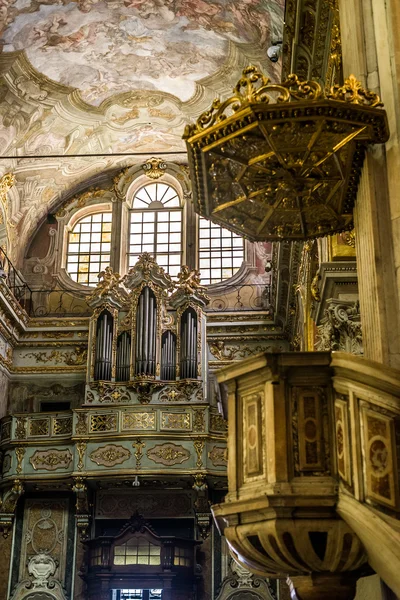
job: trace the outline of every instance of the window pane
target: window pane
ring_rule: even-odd
[[[239,270],[244,258],[244,244],[242,238],[233,233],[218,226],[205,219],[200,217],[199,222],[199,266],[201,277],[201,282],[206,285],[220,282],[231,277]]]
[[[110,257],[112,217],[111,213],[97,213],[83,218],[77,223],[69,234],[67,252],[66,269],[69,275],[73,280],[86,285],[96,285],[98,281],[97,275],[102,270],[109,265]]]
[[[128,262],[130,267],[134,264],[141,253],[148,252],[152,254],[160,265],[171,275],[176,276],[180,271],[182,248],[181,232],[182,226],[182,214],[179,195],[173,187],[163,183],[152,183],[140,189],[135,195],[130,216],[130,226],[128,252]],[[146,202],[146,209],[138,203],[138,199]]]

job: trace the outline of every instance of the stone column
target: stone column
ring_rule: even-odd
[[[375,146],[367,152],[357,198],[355,212],[356,242],[361,317],[363,332],[365,357],[395,367],[400,368],[399,298],[400,278],[400,166],[399,133],[400,129],[399,84],[396,74],[400,69],[400,44],[396,27],[400,19],[399,2],[380,0],[339,0],[340,19],[343,55],[343,68],[345,77],[352,73],[368,88],[380,94],[387,111],[391,136],[385,147]]]

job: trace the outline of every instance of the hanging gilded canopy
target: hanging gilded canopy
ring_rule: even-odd
[[[367,144],[384,143],[389,136],[386,114],[377,95],[362,88],[353,75],[341,86],[334,86],[327,95],[316,81],[300,81],[294,74],[281,84],[273,84],[254,67],[245,68],[234,90],[234,96],[224,101],[215,100],[209,111],[202,114],[194,125],[187,126],[184,135],[187,146],[196,212],[216,223],[252,241],[272,241],[282,239],[302,240],[333,234],[353,227],[353,210],[360,175]]]

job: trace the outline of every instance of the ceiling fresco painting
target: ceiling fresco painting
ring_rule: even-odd
[[[273,63],[267,58],[266,49],[283,35],[284,0],[107,0],[45,0],[0,0],[0,154],[11,158],[0,162],[0,175],[10,171],[15,175],[16,184],[9,193],[7,213],[13,224],[13,235],[27,243],[43,218],[74,194],[108,177],[110,182],[117,171],[141,159],[135,157],[115,157],[112,153],[146,153],[169,152],[171,161],[186,162],[185,147],[182,136],[186,124],[195,120],[217,96],[229,96],[245,65],[256,64],[274,81],[280,80],[281,62]],[[71,157],[88,154],[104,154],[104,158]]]
[[[262,47],[275,35],[279,37],[282,17],[282,3],[277,0],[248,0],[237,2],[194,0],[147,0],[99,1],[93,0],[42,2],[31,0],[17,0],[13,3],[3,0],[4,21],[2,39],[4,52],[24,50],[33,67],[51,79],[67,86],[78,88],[85,102],[97,105],[111,95],[135,89],[155,90],[175,95],[185,102],[195,93],[195,82],[211,75],[222,66],[226,58],[229,42],[236,44],[257,44]]]

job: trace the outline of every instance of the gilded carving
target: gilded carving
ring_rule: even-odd
[[[21,440],[26,439],[26,418],[22,417],[17,417],[16,420],[15,435],[15,439],[17,440]]]
[[[208,452],[208,456],[210,459],[213,466],[226,466],[227,464],[227,449],[228,448],[224,447],[213,446],[213,448]]]
[[[79,471],[83,470],[84,464],[84,460],[87,444],[86,442],[82,441],[83,442],[79,442],[76,444],[76,448],[78,455],[78,462],[77,467]]]
[[[77,421],[75,429],[75,433],[78,435],[85,435],[87,432],[87,417],[86,413],[78,412],[77,415]]]
[[[16,460],[17,458],[16,472],[18,475],[22,473],[22,469],[23,461],[26,450],[24,447],[17,447],[15,450]]]
[[[29,420],[29,436],[48,436],[50,432],[50,422],[48,418],[42,419],[33,419]]]
[[[193,442],[194,448],[197,456],[196,467],[198,469],[202,468],[203,464],[203,454],[205,443],[204,439],[198,439]]]
[[[243,358],[271,350],[271,345],[259,345],[255,346],[245,345],[226,345],[224,341],[218,340],[209,344],[210,353],[218,360],[223,361],[229,361],[243,359]]]
[[[97,276],[99,280],[95,289],[87,296],[86,300],[89,304],[95,301],[107,298],[109,296],[115,297],[118,301],[124,301],[125,297],[123,290],[120,286],[122,280],[119,273],[114,273],[112,267],[108,266]]]
[[[142,168],[146,175],[151,179],[156,180],[163,176],[167,168],[167,165],[163,159],[153,157],[147,160],[142,166]]]
[[[179,413],[161,412],[161,428],[167,430],[191,430],[190,413]]]
[[[156,416],[154,412],[145,412],[141,413],[137,412],[124,412],[122,415],[122,430],[155,430],[155,418]]]
[[[124,403],[128,403],[131,401],[131,397],[125,387],[121,386],[115,387],[112,385],[103,382],[99,382],[98,387],[98,394],[97,401],[102,404]],[[87,391],[86,397],[87,401],[94,402],[95,400],[93,392]],[[115,340],[118,337],[114,336]]]
[[[129,450],[121,446],[110,444],[105,446],[97,448],[95,451],[91,452],[89,456],[91,460],[100,466],[112,467],[118,464],[121,464],[130,458],[131,454]]]
[[[162,464],[166,466],[172,466],[176,464],[181,464],[186,461],[190,458],[190,452],[182,446],[171,443],[167,443],[165,444],[157,445],[147,450],[147,457],[154,462]]]
[[[136,463],[136,469],[140,469],[141,467],[141,461],[143,457],[143,452],[145,445],[146,444],[139,439],[137,439],[132,445],[135,450],[134,457],[135,455]]]
[[[117,415],[113,414],[99,414],[95,415],[90,415],[90,433],[98,433],[102,432],[115,431],[117,426]]]
[[[32,456],[29,461],[34,469],[53,471],[60,469],[67,469],[73,460],[72,453],[67,449],[62,450],[54,449],[49,449],[44,451],[36,451]]]
[[[53,421],[53,434],[56,435],[67,435],[72,433],[72,417],[68,417],[64,418],[54,418]]]
[[[193,412],[193,431],[198,432],[204,432],[205,430],[205,409],[194,409]]]
[[[26,354],[25,357],[33,358],[38,363],[43,363],[54,362],[55,364],[64,363],[69,366],[76,366],[86,364],[87,356],[87,348],[78,346],[74,350],[63,352],[59,350],[52,350],[50,354],[43,352],[34,352]]]
[[[227,431],[227,421],[223,419],[223,418],[220,414],[216,413],[210,413],[210,430],[213,431],[217,432],[226,433]]]
[[[58,211],[55,216],[59,219],[64,218],[68,213],[72,204],[76,203],[74,208],[77,209],[84,207],[92,198],[101,198],[107,191],[107,190],[96,188],[91,188],[80,194],[74,196],[67,200]]]

